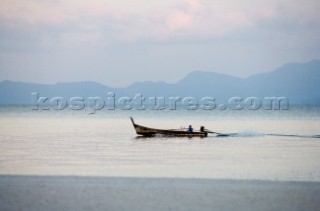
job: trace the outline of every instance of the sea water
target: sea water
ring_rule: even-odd
[[[320,106],[291,106],[289,110],[190,110],[183,109],[171,110],[102,110],[90,115],[86,111],[58,110],[34,110],[27,106],[0,106],[0,175],[68,175],[91,176],[138,177],[210,178],[273,180],[296,181],[320,181]],[[190,124],[196,129],[203,125],[209,130],[221,133],[221,135],[210,135],[206,138],[167,138],[163,137],[143,138],[137,136],[129,118],[131,115],[138,124],[154,128],[173,129],[185,128]]]

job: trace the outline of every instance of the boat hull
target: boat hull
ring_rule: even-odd
[[[157,135],[164,136],[185,137],[207,137],[207,132],[196,131],[194,132],[190,132],[183,130],[172,130],[156,129],[143,126],[136,124],[135,123],[133,119],[131,117],[131,120],[136,132],[138,135],[147,136],[159,136]]]

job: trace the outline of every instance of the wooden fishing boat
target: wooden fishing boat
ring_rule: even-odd
[[[179,130],[171,129],[156,129],[143,126],[139,125],[135,123],[132,117],[130,117],[132,123],[138,135],[147,136],[167,136],[194,137],[207,137],[208,133],[209,132],[205,130],[204,127],[201,127],[201,131],[197,131],[189,132],[188,130],[178,129]]]

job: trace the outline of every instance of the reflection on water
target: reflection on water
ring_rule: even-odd
[[[320,107],[298,107],[285,111],[188,111],[184,110],[172,111],[104,111],[98,112],[94,115],[89,115],[85,112],[70,111],[34,111],[29,107],[7,107],[0,107],[0,174],[70,175],[122,176],[163,177],[218,178],[255,179],[320,181],[320,141],[319,137],[320,119]],[[210,130],[222,133],[222,135],[215,135],[204,138],[175,138],[157,137],[145,138],[137,137],[128,116],[134,116],[136,123],[156,128],[177,128],[186,127],[191,123],[195,129],[203,125]]]

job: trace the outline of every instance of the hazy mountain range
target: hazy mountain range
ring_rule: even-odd
[[[135,93],[140,93],[146,97],[150,96],[159,97],[173,97],[177,96],[182,97],[190,96],[199,98],[209,96],[222,101],[237,96],[245,98],[253,96],[261,98],[268,97],[287,97],[291,103],[300,104],[320,104],[320,60],[314,60],[307,63],[298,63],[286,64],[271,72],[255,75],[245,78],[234,77],[218,73],[197,71],[191,73],[175,84],[169,84],[165,82],[137,82],[125,88],[113,88],[94,82],[57,83],[52,85],[7,81],[0,82],[0,104],[31,104],[31,92],[38,92],[40,96],[45,96],[50,98],[58,96],[67,99],[74,97],[81,97],[85,98],[98,96],[106,99],[108,92],[114,92],[117,98],[125,96],[133,97]]]

